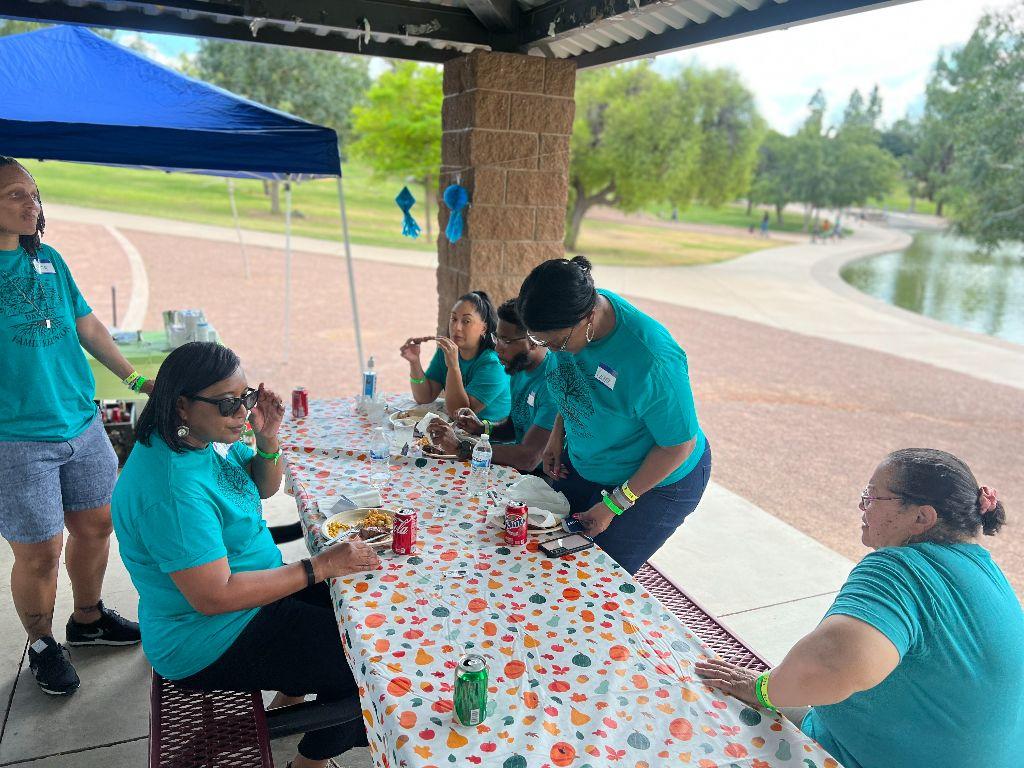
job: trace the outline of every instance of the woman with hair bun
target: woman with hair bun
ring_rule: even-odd
[[[448,336],[410,337],[400,349],[401,357],[409,362],[411,390],[417,403],[432,403],[443,391],[446,411],[453,417],[461,408],[469,408],[483,420],[499,422],[508,417],[511,406],[509,378],[495,351],[496,311],[488,295],[482,291],[473,291],[458,298],[451,311]],[[438,347],[426,371],[421,365],[421,343],[434,340]]]
[[[711,475],[711,451],[696,415],[686,354],[664,326],[609,290],[595,289],[590,263],[583,255],[570,259],[550,259],[534,269],[522,284],[517,305],[531,342],[549,349],[545,373],[548,389],[560,412],[544,453],[544,471],[555,479],[554,487],[565,494],[584,531],[629,573],[635,573],[664,543],[699,503]]]
[[[711,685],[750,704],[776,708],[801,708],[795,721],[847,768],[962,768],[966,766],[1019,767],[1024,720],[1024,612],[1008,581],[979,540],[979,534],[994,535],[1005,525],[1006,510],[995,489],[979,484],[965,462],[940,449],[905,449],[890,453],[876,469],[860,498],[862,543],[873,550],[854,568],[818,628],[796,643],[779,666],[763,675],[717,660],[697,664],[697,672]]]

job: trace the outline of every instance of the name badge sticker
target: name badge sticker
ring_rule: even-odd
[[[600,363],[595,374],[595,378],[604,385],[611,390],[614,390],[617,379],[617,372],[606,364]]]
[[[44,259],[35,259],[32,261],[33,267],[38,274],[55,274],[56,271],[54,265],[51,261]]]
[[[535,392],[530,392],[527,398],[527,403],[529,407],[535,407]]]

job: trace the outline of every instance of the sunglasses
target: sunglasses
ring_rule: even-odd
[[[230,416],[237,412],[240,405],[248,411],[252,410],[256,405],[258,398],[258,390],[251,388],[247,388],[240,397],[234,397],[218,399],[212,399],[197,395],[184,395],[190,399],[216,405],[221,416]]]

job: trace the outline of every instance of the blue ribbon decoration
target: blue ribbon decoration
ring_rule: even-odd
[[[469,202],[469,198],[467,190],[458,184],[454,184],[447,187],[443,194],[443,201],[450,209],[451,213],[445,233],[451,243],[455,243],[462,237],[464,221],[462,212]]]
[[[407,237],[416,238],[420,235],[421,229],[412,216],[410,211],[416,200],[406,185],[395,199],[396,204],[404,213],[402,234]]]

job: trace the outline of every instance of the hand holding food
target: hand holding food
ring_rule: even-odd
[[[433,445],[441,449],[443,453],[453,455],[455,454],[459,444],[459,440],[456,435],[452,426],[448,424],[441,419],[435,418],[430,423],[427,428],[427,433]]]
[[[400,349],[401,357],[411,363],[420,362],[421,344],[426,341],[436,340],[436,336],[424,336],[422,337],[410,337]]]
[[[469,434],[478,436],[484,433],[484,426],[482,422],[475,412],[470,408],[460,408],[455,415],[455,424],[461,429]]]

